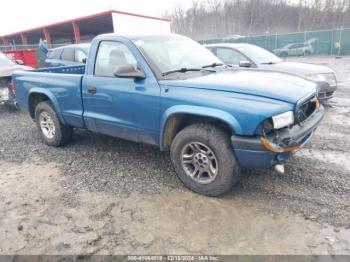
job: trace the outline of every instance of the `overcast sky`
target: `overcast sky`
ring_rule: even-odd
[[[0,36],[3,35],[52,23],[77,17],[96,13],[112,9],[155,16],[160,16],[168,9],[173,7],[178,4],[187,6],[192,2],[189,0],[4,0],[1,5],[0,26]]]

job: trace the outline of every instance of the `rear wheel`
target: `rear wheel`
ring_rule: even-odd
[[[181,181],[190,189],[198,193],[209,196],[219,196],[229,191],[236,182],[240,173],[239,167],[235,158],[228,134],[211,124],[195,124],[185,128],[175,137],[171,147],[171,158],[177,174]]]
[[[52,146],[58,147],[63,145],[67,143],[71,139],[73,132],[73,128],[69,126],[63,125],[60,121],[55,111],[50,103],[45,101],[46,102],[41,102],[36,106],[35,111],[35,119],[42,138],[47,145]]]

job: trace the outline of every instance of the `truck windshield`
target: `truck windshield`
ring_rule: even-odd
[[[0,65],[12,65],[15,63],[11,61],[13,60],[11,60],[4,54],[0,52]]]
[[[194,72],[194,70],[183,70],[188,68],[192,69],[197,68],[208,67],[208,65],[220,65],[223,63],[219,59],[203,46],[192,40],[186,37],[175,35],[166,35],[168,36],[145,37],[135,40],[135,44],[140,50],[150,63],[149,63],[153,70],[161,74],[167,73],[171,71],[177,71],[181,73],[190,72]]]

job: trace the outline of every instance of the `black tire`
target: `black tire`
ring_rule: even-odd
[[[185,128],[177,134],[172,143],[170,151],[171,157],[176,173],[185,186],[197,193],[209,196],[219,196],[231,190],[233,186],[237,181],[240,173],[240,169],[234,155],[232,146],[231,145],[229,135],[214,125],[212,124],[194,124]],[[217,174],[214,179],[214,180],[207,184],[203,184],[195,180],[186,173],[185,168],[182,163],[182,154],[189,144],[197,142],[206,146],[213,152],[217,162]],[[195,152],[192,153],[193,157],[195,156]]]
[[[304,56],[310,56],[311,54],[311,52],[309,51],[305,51]]]
[[[55,111],[50,103],[46,101],[38,103],[38,104],[35,109],[35,120],[36,122],[42,138],[44,142],[45,143],[50,146],[58,147],[63,145],[67,143],[71,138],[73,133],[73,128],[69,126],[63,125],[60,121]],[[51,138],[51,136],[46,136],[41,127],[40,120],[40,116],[42,115],[45,114],[48,116],[52,119],[52,123],[54,127],[54,135],[53,133]]]
[[[286,52],[282,52],[280,56],[283,58],[284,58],[288,57],[288,53]]]

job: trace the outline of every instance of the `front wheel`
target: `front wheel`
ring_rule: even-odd
[[[197,193],[209,196],[219,196],[231,190],[238,178],[240,171],[239,167],[235,158],[228,134],[223,131],[214,125],[210,124],[195,124],[187,127],[177,134],[171,146],[171,158],[177,174],[180,179],[188,188]]]
[[[50,103],[45,101],[46,102],[41,102],[36,106],[35,111],[35,119],[42,138],[47,145],[52,146],[58,147],[63,145],[67,143],[70,139],[72,137],[73,131],[72,127],[67,126],[62,124],[59,119],[55,111],[52,107]]]

